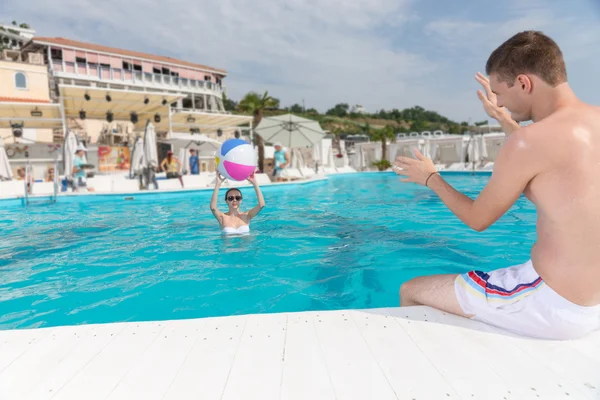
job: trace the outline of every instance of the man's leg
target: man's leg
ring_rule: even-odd
[[[408,306],[424,305],[457,315],[465,317],[471,317],[464,313],[456,297],[454,286],[457,274],[442,274],[437,275],[418,277],[403,283],[400,289],[400,301],[401,307]]]

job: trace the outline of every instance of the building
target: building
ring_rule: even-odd
[[[215,135],[218,127],[234,135],[232,128],[248,123],[248,118],[232,116],[225,112],[222,100],[224,89],[223,80],[227,74],[224,70],[176,59],[60,38],[35,37],[21,49],[22,58],[29,58],[31,53],[41,55],[48,67],[50,94],[53,101],[59,102],[64,110],[66,122],[64,129],[74,129],[84,140],[94,143],[111,134],[128,136],[135,130],[128,122],[136,125],[135,117],[130,117],[133,111],[137,117],[137,121],[156,120],[160,117],[160,122],[156,122],[157,131],[165,133],[181,131],[188,132],[192,129]]]
[[[224,80],[228,73],[224,70],[183,60],[67,39],[34,36],[13,48],[3,50],[0,57],[0,135],[6,143],[36,144],[63,144],[66,131],[72,131],[88,146],[131,146],[137,136],[141,136],[148,120],[154,124],[159,140],[168,138],[174,133],[200,133],[220,141],[249,134],[252,117],[235,115],[225,111],[222,99],[225,91]]]
[[[362,114],[368,114],[367,110],[361,105],[357,105],[359,104],[355,105],[354,105],[351,110],[351,113]]]
[[[5,143],[12,143],[16,141],[18,136],[26,142],[53,142],[53,127],[61,127],[59,104],[51,104],[48,69],[40,55],[31,54],[23,61],[20,51],[5,49],[0,59],[0,107],[0,137],[4,138]],[[41,109],[47,118],[55,119],[54,124],[50,121],[38,121],[36,116]],[[21,129],[22,135],[13,135],[11,131],[15,128]]]
[[[8,25],[0,24],[0,52],[6,49],[11,50],[19,50],[27,42],[33,38],[35,34],[34,30],[28,28],[24,28],[14,25]]]

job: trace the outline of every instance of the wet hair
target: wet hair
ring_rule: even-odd
[[[230,188],[230,190],[229,188],[225,194],[225,201],[227,201],[227,197],[228,197],[230,192],[235,191],[239,192],[241,197],[243,197],[242,193],[241,192],[238,188]]]
[[[548,84],[554,87],[567,81],[567,74],[563,54],[556,42],[541,32],[537,31],[523,31],[512,36],[491,53],[486,64],[486,74],[497,73],[500,82],[505,82],[511,87],[519,74],[533,74],[538,76]]]

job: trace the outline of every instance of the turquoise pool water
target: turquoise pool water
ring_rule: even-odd
[[[535,209],[523,198],[493,227],[481,234],[468,229],[427,189],[400,182],[396,175],[384,173],[337,176],[326,181],[303,186],[263,188],[267,206],[251,225],[251,236],[223,239],[208,207],[211,192],[139,196],[124,202],[122,196],[61,199],[56,204],[30,207],[10,206],[0,209],[0,329],[109,322],[172,319],[252,313],[398,306],[398,287],[404,281],[422,274],[463,272],[473,268],[488,269],[524,262],[535,239]],[[446,175],[450,183],[472,197],[482,189],[489,176]],[[244,208],[252,207],[256,201],[252,188],[244,188]]]

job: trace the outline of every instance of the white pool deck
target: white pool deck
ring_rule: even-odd
[[[400,308],[268,314],[151,322],[136,322],[72,326],[25,330],[0,331],[0,399],[145,399],[311,399],[418,399],[600,399],[600,332],[575,341],[548,341],[519,338],[481,324],[424,307]]]

